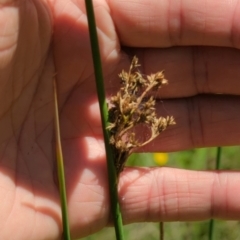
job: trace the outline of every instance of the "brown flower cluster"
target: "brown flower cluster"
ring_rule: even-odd
[[[138,59],[135,55],[130,66],[129,73],[123,70],[119,75],[122,86],[116,96],[111,97],[109,105],[109,124],[107,128],[110,133],[110,143],[114,149],[116,170],[118,175],[123,169],[128,156],[137,148],[146,145],[154,139],[170,125],[174,125],[175,121],[172,116],[162,117],[157,117],[155,109],[155,100],[152,96],[148,97],[151,92],[155,91],[169,82],[164,77],[163,71],[152,74],[145,77],[138,71],[139,64]],[[143,141],[139,141],[136,136],[136,126],[141,124],[147,125],[150,130],[150,137]]]

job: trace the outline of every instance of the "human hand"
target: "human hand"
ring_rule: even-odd
[[[53,97],[52,88],[53,78],[56,74],[61,115],[61,128],[68,196],[68,205],[72,236],[81,237],[97,231],[110,223],[110,215],[106,166],[100,119],[95,86],[84,1],[56,0],[42,1],[2,1],[0,36],[0,69],[1,81],[0,94],[2,103],[0,109],[1,151],[0,174],[0,221],[2,228],[0,232],[0,239],[61,239],[61,215],[56,177],[53,134]],[[164,69],[170,84],[159,91],[158,109],[159,114],[174,115],[177,125],[163,133],[142,151],[171,151],[210,146],[239,144],[240,127],[238,123],[240,119],[238,108],[239,104],[240,72],[238,65],[240,58],[239,45],[238,2],[212,1],[184,1],[180,2],[162,1],[99,1],[94,1],[107,93],[115,93],[119,85],[118,73],[123,69],[128,69],[132,56],[137,55],[142,66],[142,71],[146,74]],[[201,220],[215,217],[227,219],[239,219],[240,207],[237,193],[240,177],[237,172],[200,172],[163,168],[126,168],[121,175],[119,186],[119,196],[125,223],[144,221],[189,220]],[[225,95],[214,95],[219,92]]]

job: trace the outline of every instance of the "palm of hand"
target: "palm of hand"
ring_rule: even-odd
[[[66,5],[74,16],[62,14],[58,19],[58,9],[62,8],[63,3],[45,3],[38,1],[11,4],[6,7],[5,20],[7,24],[0,34],[3,38],[6,34],[6,42],[2,42],[1,67],[1,95],[3,103],[0,110],[1,114],[1,144],[0,183],[1,215],[0,219],[3,229],[0,234],[1,239],[29,239],[58,239],[61,235],[61,219],[54,152],[53,123],[53,94],[52,90],[53,78],[56,74],[59,88],[60,109],[62,110],[62,134],[66,165],[67,188],[69,195],[69,208],[70,214],[78,212],[71,220],[72,224],[72,229],[84,227],[90,223],[95,228],[101,228],[109,221],[106,212],[108,207],[106,173],[104,161],[104,153],[101,141],[101,131],[99,120],[95,113],[97,107],[95,103],[96,99],[91,62],[86,17],[82,10],[69,1]],[[106,55],[115,50],[116,41],[106,51]],[[85,229],[82,234],[87,234],[94,229]],[[55,24],[54,37],[52,40],[53,20]],[[50,7],[54,9],[55,17],[51,16]],[[79,22],[76,21],[80,17],[85,19]],[[90,202],[92,207],[87,207]],[[10,23],[7,19],[13,19]],[[73,224],[78,222],[77,227]]]

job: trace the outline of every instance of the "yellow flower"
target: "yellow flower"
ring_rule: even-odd
[[[166,164],[168,161],[168,154],[166,153],[153,153],[153,157],[154,161],[157,165],[162,166],[166,165]]]

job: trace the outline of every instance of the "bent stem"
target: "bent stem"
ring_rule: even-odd
[[[116,170],[114,164],[114,159],[112,149],[109,143],[110,141],[109,134],[107,129],[108,121],[108,109],[106,101],[105,94],[103,76],[101,62],[99,47],[96,28],[95,19],[93,8],[92,0],[85,0],[89,29],[90,39],[91,43],[92,55],[93,62],[95,74],[96,85],[101,116],[103,134],[104,136],[108,173],[108,178],[110,195],[111,209],[115,228],[116,238],[118,240],[124,240],[123,231],[122,217],[121,213],[118,198],[118,184]]]
[[[221,158],[222,149],[223,148],[219,147],[217,149],[216,159],[216,163],[215,168],[217,170],[219,170],[220,166],[220,162]],[[214,219],[211,219],[209,223],[209,230],[208,239],[211,240],[213,239],[214,229]]]
[[[56,81],[54,77],[53,87],[54,95],[54,108],[55,114],[54,112],[55,122],[55,128],[56,148],[57,169],[58,171],[58,181],[60,194],[61,202],[62,219],[63,233],[63,239],[66,240],[71,240],[70,234],[69,223],[67,208],[66,186],[65,181],[64,167],[61,141],[60,131],[59,116],[58,107],[57,92]]]

